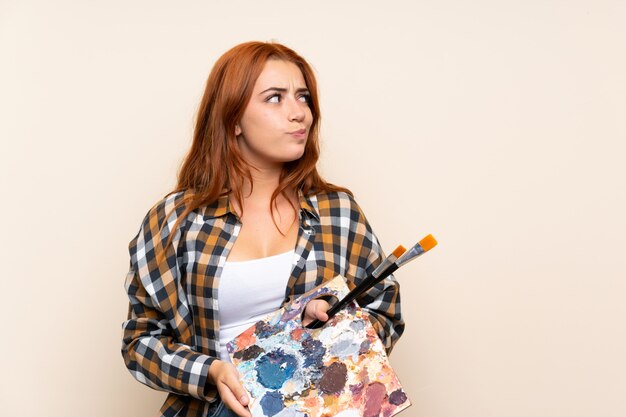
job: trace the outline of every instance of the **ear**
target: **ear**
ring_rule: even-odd
[[[240,126],[237,124],[235,127],[235,135],[238,136],[240,135],[242,131],[241,130]]]

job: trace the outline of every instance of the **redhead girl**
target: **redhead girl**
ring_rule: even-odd
[[[141,383],[169,393],[161,409],[160,416],[236,416],[249,417],[248,399],[225,349],[226,343],[271,311],[341,273],[354,286],[377,267],[384,255],[377,239],[350,191],[327,182],[318,174],[320,112],[316,80],[310,65],[294,51],[278,43],[249,42],[236,46],[220,57],[211,71],[199,109],[192,145],[181,167],[176,188],[160,200],[147,212],[138,232],[129,244],[130,266],[125,285],[129,300],[128,319],[124,322],[122,354],[129,371]],[[403,331],[398,283],[392,275],[357,300],[370,319],[389,353]],[[328,303],[320,299],[308,303],[302,320],[305,325],[314,319],[327,320]]]

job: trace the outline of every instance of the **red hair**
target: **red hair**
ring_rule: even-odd
[[[301,190],[305,196],[321,192],[343,191],[351,194],[349,190],[328,183],[321,178],[316,166],[319,156],[319,141],[320,111],[316,79],[310,65],[293,50],[281,44],[270,42],[248,42],[236,46],[226,52],[218,59],[209,75],[198,111],[192,145],[183,162],[178,174],[177,187],[167,195],[183,191],[190,191],[174,210],[180,205],[186,205],[185,210],[174,225],[173,231],[190,212],[200,207],[212,204],[221,196],[232,193],[241,206],[243,201],[242,191],[245,178],[252,183],[250,168],[241,155],[235,133],[235,127],[241,119],[249,101],[256,81],[269,58],[294,63],[301,71],[310,94],[309,106],[312,114],[312,122],[302,158],[284,164],[277,189],[273,193],[270,203],[272,213],[276,198],[288,190]],[[174,233],[170,233],[164,252],[171,242]]]

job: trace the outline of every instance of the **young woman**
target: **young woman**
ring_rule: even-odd
[[[179,173],[177,187],[149,210],[136,237],[129,243],[130,267],[125,286],[130,300],[128,320],[124,322],[122,355],[128,368],[136,379],[153,388],[170,392],[161,410],[161,416],[251,416],[246,407],[249,401],[225,350],[225,344],[266,314],[339,274],[356,285],[383,260],[383,252],[363,213],[348,190],[325,182],[316,171],[320,114],[316,81],[309,64],[291,49],[276,43],[248,42],[230,49],[217,61],[207,81],[197,119],[193,142]],[[400,313],[399,285],[391,276],[357,300],[366,311],[389,353],[405,326]],[[316,299],[307,305],[304,315],[304,325],[315,319],[327,321],[328,302]]]

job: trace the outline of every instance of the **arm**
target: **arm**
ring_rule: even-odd
[[[372,323],[384,345],[388,354],[392,351],[394,345],[403,333],[405,324],[401,314],[399,283],[392,274],[381,282],[377,284],[357,299],[358,304],[369,314]],[[351,264],[357,267],[351,270],[355,284],[360,282],[368,276],[384,259],[384,253],[363,212],[353,199],[351,199],[352,206],[351,211],[353,219],[350,232],[351,252]]]
[[[153,207],[146,216],[137,235],[129,244],[130,260],[130,268],[126,280],[125,287],[130,301],[128,318],[123,325],[123,337],[122,352],[127,368],[137,380],[152,388],[184,395],[190,395],[201,400],[213,400],[216,394],[214,388],[204,393],[209,367],[216,358],[197,352],[188,345],[178,342],[193,332],[192,316],[180,281],[179,256],[178,251],[184,220],[175,232],[172,244],[167,248],[163,262],[157,266],[155,250],[160,251],[165,246],[172,228],[182,210],[178,209],[168,217],[166,225],[160,233],[159,228],[165,219],[165,215],[171,211],[178,197],[171,196],[163,200]]]

